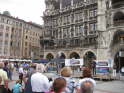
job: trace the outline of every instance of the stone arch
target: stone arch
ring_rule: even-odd
[[[71,52],[69,56],[70,60],[71,58],[80,59],[80,57],[79,53],[75,52]]]
[[[96,52],[94,50],[90,49],[85,51],[84,50],[83,57],[84,57],[86,53],[90,51],[96,55],[97,56]]]
[[[120,71],[123,66],[124,68],[124,57],[122,55],[120,58],[119,53],[121,50],[124,54],[124,47],[123,49],[121,48],[117,51],[116,52],[114,56],[114,65],[113,66],[117,71],[118,73]]]
[[[119,29],[113,33],[113,37],[112,37],[110,45],[111,54],[114,58],[114,54],[115,55],[117,54],[115,53],[121,49],[123,49],[123,46],[121,46],[121,43],[124,43],[124,30],[120,29]]]
[[[46,60],[47,59],[49,60],[54,59],[54,55],[52,53],[48,53],[46,56]]]
[[[122,11],[118,11],[114,14],[113,18],[113,22],[114,26],[117,26],[124,25],[124,13]]]
[[[85,53],[83,57],[84,61],[84,65],[89,66],[87,67],[92,68],[91,63],[92,65],[92,61],[97,59],[97,57],[94,51],[89,51],[91,50],[84,52]]]
[[[124,30],[120,29],[118,29],[118,30],[114,32],[112,39],[111,46],[112,46],[117,43],[118,43],[121,37],[123,37],[124,33]]]
[[[66,53],[62,51],[58,51],[60,52],[57,52],[56,57],[59,57],[61,59],[66,59],[67,57]]]

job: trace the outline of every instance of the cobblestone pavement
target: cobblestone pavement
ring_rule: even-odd
[[[97,83],[97,85],[95,89],[94,93],[124,93],[124,81],[96,81]],[[14,84],[16,79],[17,81],[18,77],[18,74],[16,73],[14,73],[13,77],[13,81],[9,83],[9,87],[11,90]],[[46,73],[45,75],[48,75],[46,76],[50,77],[53,76],[51,77],[56,77],[56,75],[51,73],[50,74]]]
[[[97,85],[95,89],[95,93],[124,93],[124,81],[109,81],[107,82],[99,81],[98,80]]]

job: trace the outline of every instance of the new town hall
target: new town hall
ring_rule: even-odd
[[[49,59],[56,58],[58,53],[61,53],[60,59],[62,59],[77,58],[75,59],[84,58],[85,65],[86,64],[92,60],[96,59],[99,60],[111,60],[113,65],[115,63],[118,68],[119,64],[119,51],[123,51],[124,35],[124,0],[45,0],[46,8],[43,18],[44,20],[44,25],[45,27],[43,36],[41,36],[41,43],[43,50],[42,52],[44,52],[44,57]],[[124,66],[123,62],[124,58],[120,56],[120,61],[121,66]]]

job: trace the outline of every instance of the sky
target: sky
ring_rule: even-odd
[[[17,17],[24,20],[29,22],[30,21],[34,22],[38,24],[41,24],[42,26],[43,22],[43,21],[41,17],[43,14],[44,9],[45,11],[45,5],[44,1],[46,0],[0,0],[0,12],[2,13],[4,11],[8,11],[10,12],[12,16]]]

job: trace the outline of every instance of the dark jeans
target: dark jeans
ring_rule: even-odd
[[[93,75],[96,75],[96,68],[94,66],[93,71]]]
[[[9,75],[9,79],[12,80],[12,72],[10,70]]]

